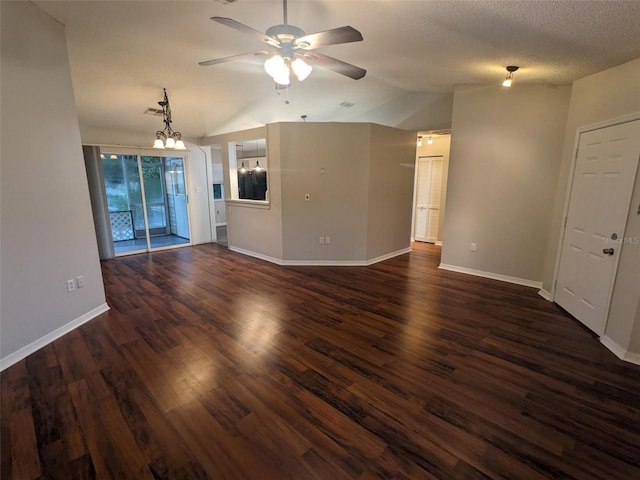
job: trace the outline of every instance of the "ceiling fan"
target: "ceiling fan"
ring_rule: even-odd
[[[269,57],[265,62],[265,69],[278,85],[286,86],[290,84],[290,74],[292,69],[298,80],[302,81],[310,74],[314,64],[318,65],[356,80],[365,76],[366,70],[356,66],[318,52],[314,49],[332,45],[361,41],[363,37],[359,31],[350,26],[346,26],[308,35],[298,27],[288,24],[287,7],[287,0],[283,0],[283,24],[270,27],[263,33],[248,26],[229,18],[223,17],[211,17],[212,20],[249,35],[265,43],[269,49],[225,57],[207,61],[199,62],[199,66],[208,66],[235,60],[243,57],[265,55]]]

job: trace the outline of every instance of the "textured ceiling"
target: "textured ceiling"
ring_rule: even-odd
[[[319,51],[367,69],[366,78],[356,81],[317,67],[305,82],[293,81],[288,94],[277,95],[259,60],[251,58],[215,66],[200,67],[197,62],[261,49],[259,41],[210,20],[212,16],[227,16],[261,31],[282,22],[282,2],[269,0],[240,0],[226,4],[219,1],[35,1],[36,5],[66,26],[70,62],[81,127],[155,132],[159,118],[142,113],[149,107],[156,107],[165,86],[169,93],[176,127],[190,138],[257,126],[271,121],[298,121],[304,113],[310,121],[346,121],[354,119],[392,124],[379,118],[385,104],[405,105],[417,91],[436,94],[451,92],[457,84],[497,84],[504,78],[506,65],[519,65],[515,83],[565,85],[585,76],[640,57],[640,1],[551,1],[307,0],[289,0],[289,23],[311,33],[349,24],[363,33],[364,42],[326,47]],[[343,100],[355,104],[351,109],[339,106]]]

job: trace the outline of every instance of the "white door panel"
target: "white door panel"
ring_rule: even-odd
[[[623,238],[640,152],[640,120],[582,133],[580,137],[562,248],[556,288],[556,302],[592,330],[601,336],[604,332],[613,283],[619,255],[619,246],[616,240]]]
[[[416,241],[431,242],[437,242],[440,210],[440,203],[442,187],[443,165],[443,158],[441,157],[433,157],[419,158],[418,165],[418,176],[415,213],[416,212],[414,237]]]

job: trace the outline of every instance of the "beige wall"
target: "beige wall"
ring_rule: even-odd
[[[283,250],[282,237],[282,207],[281,184],[280,143],[280,127],[277,123],[267,126],[209,137],[201,139],[201,145],[220,145],[221,158],[225,181],[225,194],[227,213],[227,222],[228,244],[230,249],[250,252],[270,258],[281,259]],[[235,142],[267,138],[268,190],[269,205],[252,205],[247,203],[235,202],[230,201],[229,166],[229,153],[228,146],[229,142]]]
[[[66,46],[64,27],[29,2],[0,2],[1,16],[1,137],[1,207],[0,274],[2,281],[0,308],[1,330],[0,354],[5,368],[8,356],[13,359],[36,343],[46,344],[67,327],[89,319],[98,311],[106,309],[105,298],[92,215]],[[86,286],[67,294],[66,281],[84,275]]]
[[[552,287],[560,232],[575,141],[577,129],[582,126],[590,125],[640,111],[640,58],[627,63],[584,78],[577,81],[573,84],[563,147],[562,160],[559,172],[555,197],[551,232],[548,242],[548,253],[545,265],[543,284],[543,288],[550,293]]]
[[[395,252],[410,248],[412,203],[415,166],[416,133],[372,124],[370,138],[369,177],[368,194],[367,259],[377,258]]]
[[[548,240],[548,254],[546,258],[542,288],[551,293],[557,257],[558,246],[577,129],[581,127],[598,123],[640,112],[640,58],[630,62],[576,81],[573,85],[563,149],[562,162],[559,172],[552,221],[552,227]],[[627,242],[622,245],[618,274],[615,283],[610,313],[605,332],[605,336],[616,342],[619,346],[633,353],[640,353],[640,323],[636,320],[640,299],[640,245]],[[640,196],[640,181],[636,180],[626,237],[640,235],[639,218],[636,214]]]
[[[417,157],[442,156],[443,160],[442,185],[440,205],[440,212],[438,229],[437,242],[442,242],[446,212],[446,199],[448,176],[451,136],[450,134],[442,135],[431,135],[433,143],[429,145],[427,141],[429,134],[423,134],[422,146],[417,147]],[[415,237],[415,232],[412,233]]]
[[[256,138],[266,133],[267,141],[269,174],[268,180],[270,205],[244,205],[227,201],[229,248],[261,256],[266,259],[283,263],[362,264],[373,259],[409,248],[413,173],[415,154],[415,133],[366,123],[333,123],[293,122],[270,124],[264,128],[204,138],[201,143],[223,145],[221,152],[225,178],[228,174],[228,142]],[[331,243],[320,244],[319,237],[331,237]]]
[[[570,93],[570,87],[515,85],[510,90],[499,86],[461,87],[455,88],[452,126],[451,149],[443,240],[442,263],[450,266],[501,275],[533,283],[541,281],[542,277],[558,170],[561,157]],[[477,243],[477,252],[470,252],[470,243]]]
[[[353,123],[280,123],[281,133],[283,219],[284,259],[290,261],[314,260],[319,261],[364,261],[367,257],[367,242],[366,238],[370,141],[370,125]],[[319,236],[331,236],[331,244],[322,246],[319,242]],[[305,194],[310,194],[310,200],[305,202]]]
[[[351,122],[368,122],[412,131],[449,129],[451,125],[453,97],[453,93],[439,93],[411,92],[402,95],[387,103],[347,119]]]

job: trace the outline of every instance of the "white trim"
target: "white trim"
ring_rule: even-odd
[[[365,261],[360,261],[356,260],[352,261],[328,260],[283,260],[282,265],[289,266],[366,266],[370,264]]]
[[[412,252],[411,246],[403,249],[380,256],[367,260],[365,264],[367,265],[371,265],[388,259],[408,253]]]
[[[540,289],[542,286],[542,282],[499,274],[472,269],[451,265],[441,263],[438,268],[445,270],[461,273],[497,280],[506,282]]]
[[[541,288],[538,293],[541,297],[550,302],[554,301],[553,300],[553,297],[552,297],[550,292],[549,292],[543,288]]]
[[[437,246],[442,246],[443,244],[443,242],[441,241],[436,241],[435,244]]]
[[[242,254],[263,260],[282,266],[367,266],[401,255],[411,252],[410,247],[393,252],[367,260],[356,260],[352,261],[346,260],[284,260],[236,247],[230,245],[229,250]]]
[[[26,357],[85,323],[91,320],[101,314],[108,311],[110,308],[105,302],[103,304],[95,308],[75,319],[14,352],[0,359],[0,371],[1,371],[13,365]]]
[[[600,342],[620,359],[640,366],[640,354],[631,352],[628,351],[616,342],[609,337],[604,335],[600,338]]]
[[[263,260],[279,265],[283,265],[283,261],[280,259],[266,255],[260,253],[247,250],[237,247],[229,245],[228,249],[237,253],[249,256]]]

